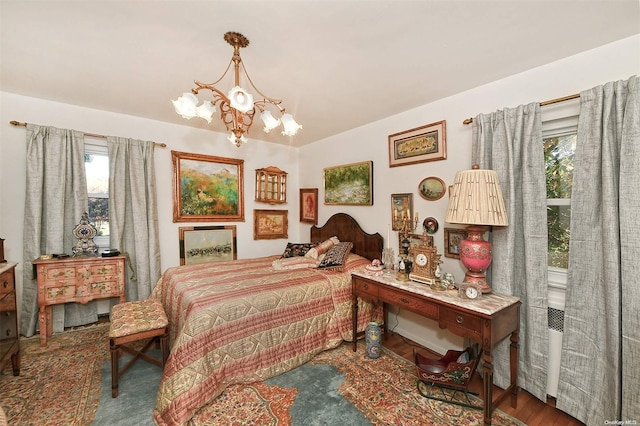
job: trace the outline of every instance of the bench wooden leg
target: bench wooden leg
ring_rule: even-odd
[[[118,396],[119,362],[119,346],[114,344],[113,340],[110,341],[111,365],[112,398],[116,398]]]

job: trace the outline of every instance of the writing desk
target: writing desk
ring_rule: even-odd
[[[353,272],[352,277],[352,294],[353,352],[357,347],[356,337],[357,331],[358,297],[374,302],[383,303],[385,323],[383,330],[387,331],[385,303],[403,308],[438,322],[440,328],[447,329],[459,336],[470,338],[482,345],[483,378],[484,423],[490,426],[493,410],[507,395],[511,395],[511,404],[514,409],[517,405],[518,350],[519,346],[519,314],[521,302],[517,297],[505,295],[493,294],[484,295],[476,300],[463,299],[449,291],[434,291],[427,285],[411,281],[405,282],[396,281],[394,275],[385,274],[377,276],[368,275],[364,272]],[[510,386],[494,402],[492,393],[493,379],[493,360],[492,351],[496,344],[510,335]]]

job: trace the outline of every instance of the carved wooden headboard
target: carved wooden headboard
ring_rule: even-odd
[[[371,234],[365,232],[352,216],[344,213],[337,213],[330,217],[322,227],[314,226],[311,229],[311,242],[321,242],[336,235],[341,241],[348,242],[352,242],[354,245],[352,252],[371,260],[381,258],[382,252],[384,245],[384,239],[379,233]]]

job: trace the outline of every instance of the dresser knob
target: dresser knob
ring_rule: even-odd
[[[3,288],[5,288],[5,289],[9,287],[9,283],[8,281],[4,281],[3,284]]]
[[[369,286],[368,283],[365,283],[363,286],[364,289],[367,290],[368,290]]]
[[[463,322],[463,317],[459,315],[456,317],[456,321],[459,325],[460,324]]]
[[[404,303],[407,304],[409,303],[409,300],[405,298],[400,298],[399,300]]]

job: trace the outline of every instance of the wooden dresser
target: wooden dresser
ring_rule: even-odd
[[[46,345],[47,339],[52,333],[52,305],[74,302],[85,304],[92,300],[119,297],[121,303],[125,302],[125,266],[126,254],[112,257],[83,257],[42,260],[38,259],[32,262],[36,271],[38,292],[40,340],[42,345]]]
[[[18,263],[12,262],[0,263],[0,372],[10,359],[12,363],[13,375],[16,376],[20,374],[20,357],[19,338],[17,318],[17,309],[15,283],[15,268]]]

